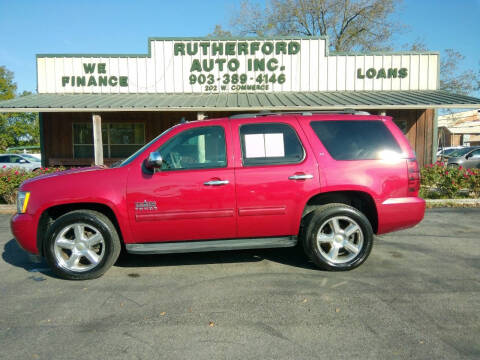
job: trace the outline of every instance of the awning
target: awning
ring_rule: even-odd
[[[293,111],[301,109],[318,110],[330,110],[350,108],[355,109],[413,109],[436,108],[480,108],[480,99],[468,96],[453,94],[439,90],[429,91],[350,91],[318,92],[236,93],[181,94],[34,94],[0,102],[0,112],[84,112],[127,111],[258,111],[266,110],[277,111]]]

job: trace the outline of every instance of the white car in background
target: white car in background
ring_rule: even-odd
[[[41,161],[36,157],[32,155],[28,154],[0,154],[0,169],[11,168],[17,168],[22,169],[26,171],[33,171],[37,169],[41,168]]]

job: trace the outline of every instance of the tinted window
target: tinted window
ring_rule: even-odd
[[[304,156],[304,150],[295,132],[289,125],[280,123],[266,123],[262,124],[249,124],[240,126],[240,135],[242,150],[243,165],[285,164],[302,162]]]
[[[227,163],[226,158],[226,150],[224,129],[219,126],[205,126],[184,131],[175,136],[162,146],[159,151],[163,159],[162,170],[198,169],[226,167]]]
[[[311,123],[312,128],[318,137],[332,157],[337,160],[357,160],[378,159],[380,151],[393,151],[401,154],[400,147],[390,132],[383,123],[382,121],[320,121]]]
[[[2,155],[4,156],[0,156],[0,163],[8,163],[10,159],[10,156],[6,155]]]
[[[37,157],[27,154],[22,154],[22,157],[32,162],[40,162],[40,158],[39,160]]]
[[[471,148],[467,148],[469,147],[465,148],[457,149],[451,153],[450,154],[449,156],[452,157],[457,157],[462,156],[466,154],[470,151],[471,151]]]
[[[480,158],[480,150],[477,150],[473,151],[470,155],[472,156],[469,158]]]
[[[13,163],[20,163],[23,159],[18,156],[14,155],[11,155],[10,158],[10,162]],[[26,162],[25,159],[24,161]]]

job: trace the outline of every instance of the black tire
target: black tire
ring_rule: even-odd
[[[98,278],[104,274],[116,261],[121,251],[121,243],[116,228],[107,216],[99,212],[90,210],[76,210],[65,214],[56,219],[49,228],[47,232],[44,244],[44,252],[46,260],[56,275],[64,279],[73,280],[85,280]],[[55,251],[55,240],[61,231],[76,223],[85,224],[87,229],[91,226],[100,233],[103,238],[103,243],[100,245],[102,254],[101,260],[95,265],[92,262],[89,266],[95,267],[85,271],[74,271],[67,268],[61,264],[57,258]],[[81,258],[82,262],[87,258]]]
[[[308,214],[304,219],[304,223],[301,234],[301,240],[305,253],[313,263],[321,269],[333,271],[342,271],[351,270],[359,266],[366,260],[370,253],[373,245],[373,232],[371,224],[364,214],[354,207],[339,203],[331,203],[320,207]],[[335,218],[340,218],[340,221],[348,223],[346,219],[353,220],[359,228],[352,236],[353,241],[357,241],[360,236],[359,231],[361,231],[362,241],[362,245],[357,254],[352,254],[344,247],[342,251],[347,254],[346,261],[350,255],[355,257],[342,263],[332,262],[324,253],[326,252],[323,246],[330,246],[328,242],[324,245],[317,244],[317,234],[326,223]]]

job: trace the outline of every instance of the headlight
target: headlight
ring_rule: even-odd
[[[28,192],[18,191],[17,196],[17,213],[25,213],[27,208],[30,195],[30,192]]]

